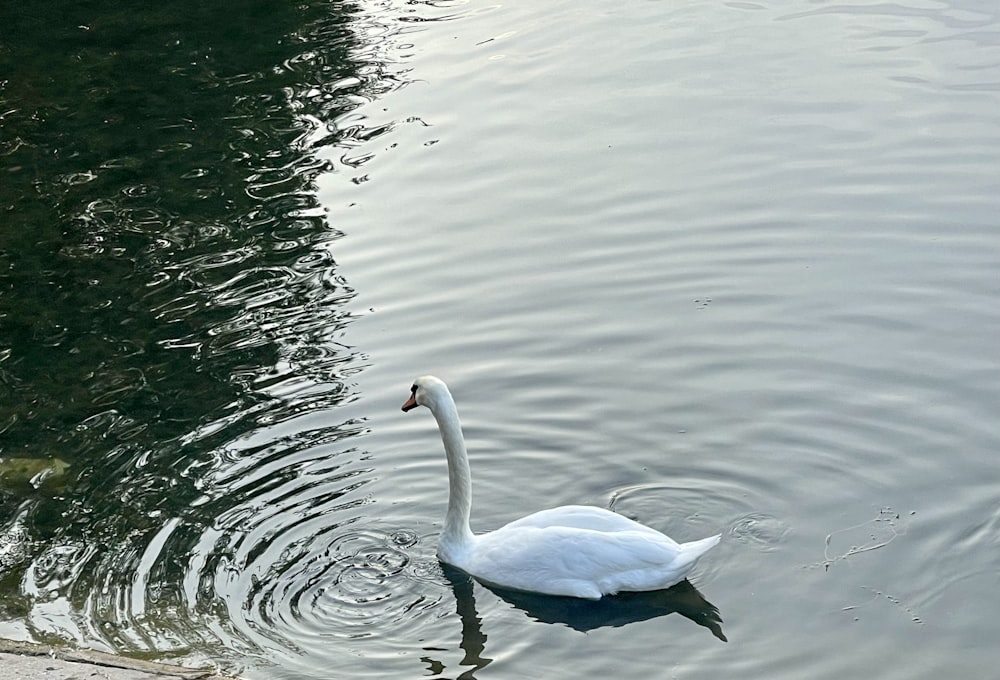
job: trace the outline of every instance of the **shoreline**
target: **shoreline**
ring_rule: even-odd
[[[125,657],[98,651],[9,640],[0,638],[0,680],[76,680],[93,677],[110,680],[167,680],[172,678],[182,680],[239,680],[231,676],[219,675],[215,669],[195,669]]]

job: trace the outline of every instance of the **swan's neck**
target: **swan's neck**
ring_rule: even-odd
[[[446,453],[449,478],[449,498],[446,519],[439,545],[439,555],[447,561],[454,563],[462,552],[473,543],[473,535],[470,528],[470,519],[472,500],[471,475],[466,448],[459,418],[454,402],[450,399],[443,399],[431,410],[438,424]]]

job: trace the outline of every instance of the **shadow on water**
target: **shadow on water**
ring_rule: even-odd
[[[724,642],[728,641],[722,630],[722,620],[718,609],[704,598],[689,581],[685,580],[668,589],[641,593],[624,593],[594,601],[549,596],[491,588],[493,592],[537,621],[548,623],[561,623],[578,631],[585,632],[605,627],[618,627],[676,613],[701,626],[708,628],[714,636]]]
[[[686,579],[669,589],[637,593],[625,593],[595,601],[510,590],[484,584],[487,589],[534,620],[542,623],[561,624],[580,632],[586,632],[607,627],[619,627],[677,613],[695,623],[706,628],[718,639],[724,642],[728,641],[722,629],[722,617],[717,607],[705,599],[695,586]],[[462,665],[472,667],[458,677],[470,678],[493,661],[486,654],[487,635],[482,631],[482,619],[477,610],[474,589],[476,581],[462,570],[441,563],[442,570],[453,591],[456,601],[456,610],[462,623],[462,640],[460,646],[465,654]]]
[[[473,678],[475,672],[484,668],[491,663],[492,659],[485,656],[487,636],[482,629],[482,620],[476,608],[474,589],[475,582],[467,573],[445,564],[441,564],[442,570],[454,593],[456,602],[456,612],[459,616],[462,626],[460,646],[465,655],[461,662],[461,666],[472,666],[457,677],[461,678]],[[432,663],[431,659],[425,657],[424,661]]]

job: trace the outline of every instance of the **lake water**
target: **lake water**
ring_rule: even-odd
[[[109,10],[65,2],[0,8],[0,637],[71,644],[191,665],[210,663],[253,680],[340,677],[986,678],[1000,661],[1000,102],[1000,9],[991,1],[860,3],[317,2],[295,4],[119,3]],[[684,585],[666,592],[586,603],[493,591],[438,563],[434,554],[448,492],[444,456],[428,411],[399,412],[414,377],[427,372],[449,381],[464,420],[475,484],[474,529],[483,532],[535,509],[577,502],[609,507],[683,540],[724,533]]]

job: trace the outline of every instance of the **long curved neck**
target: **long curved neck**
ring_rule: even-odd
[[[472,542],[473,536],[470,526],[470,519],[472,500],[471,475],[466,448],[457,409],[449,394],[446,398],[442,398],[431,410],[437,422],[447,457],[449,480],[449,499],[445,525],[441,538],[441,549],[446,552],[450,549],[461,549]]]

